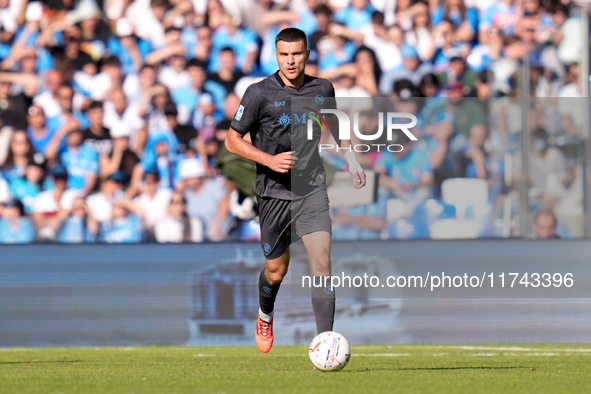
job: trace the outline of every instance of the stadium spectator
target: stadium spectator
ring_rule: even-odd
[[[532,227],[535,239],[553,239],[560,238],[556,233],[557,222],[556,218],[552,212],[548,210],[541,210],[536,213]]]
[[[58,229],[57,238],[58,242],[63,243],[93,243],[97,241],[95,235],[98,231],[98,224],[94,220],[84,198],[78,197],[72,203],[71,209],[63,208],[57,213],[57,225]]]
[[[135,2],[128,7],[125,13],[125,17],[132,25],[135,32],[138,37],[149,42],[153,48],[162,48],[165,44],[165,28],[164,23],[165,17],[170,8],[170,4],[168,0],[152,0],[148,2],[144,1],[139,2]],[[167,20],[167,25],[171,22]]]
[[[362,29],[371,23],[372,12],[377,11],[369,0],[352,0],[349,6],[336,12],[334,16],[335,21],[342,23],[347,27],[354,30],[360,30]]]
[[[230,223],[228,192],[225,184],[225,180],[218,178],[208,178],[202,163],[196,159],[187,159],[182,163],[180,171],[180,176],[183,182],[182,187],[187,203],[186,211],[190,218],[196,218],[203,222],[204,227],[204,231],[203,235],[205,239],[214,240],[220,240],[224,238],[229,230]]]
[[[236,57],[233,48],[228,46],[221,49],[219,53],[219,69],[215,72],[208,75],[208,79],[219,84],[225,89],[226,95],[234,91],[234,88],[239,79],[246,75],[241,70],[237,69]]]
[[[202,25],[196,29],[197,33],[197,43],[193,52],[194,58],[195,59],[206,65],[209,63],[210,55],[212,47],[212,37],[213,33],[210,27],[206,25]]]
[[[197,150],[197,132],[191,123],[183,125],[178,120],[178,114],[177,107],[173,102],[169,102],[165,106],[164,112],[168,123],[168,129],[172,131],[178,141],[178,152],[187,155],[194,154]]]
[[[318,44],[318,66],[320,71],[325,71],[337,68],[352,61],[356,48],[354,44],[344,35],[340,33],[343,27],[341,24],[333,27],[329,28],[329,34],[322,39]]]
[[[437,5],[431,15],[431,20],[434,26],[439,26],[442,21],[449,20],[452,24],[452,29],[451,33],[454,42],[470,44],[474,43],[477,37],[478,23],[478,10],[467,6],[465,0],[448,0]]]
[[[3,165],[0,168],[0,172],[5,179],[9,182],[19,177],[23,177],[25,174],[27,166],[32,162],[35,152],[28,134],[24,131],[20,130],[16,130],[11,136],[8,153]]]
[[[396,68],[401,64],[400,47],[404,41],[404,36],[401,29],[395,25],[389,28],[384,25],[384,13],[375,10],[372,14],[372,23],[359,31],[347,30],[342,30],[341,34],[345,35],[349,38],[354,40],[357,46],[364,45],[373,50],[377,57],[381,70],[388,71]],[[333,25],[332,29],[340,27],[337,25]],[[400,32],[398,36],[395,33]]]
[[[383,75],[380,82],[379,89],[380,93],[386,96],[391,94],[395,82],[401,79],[409,79],[417,86],[420,82],[421,78],[426,74],[432,72],[432,66],[428,63],[421,63],[419,55],[415,48],[405,43],[401,49],[402,63],[400,67],[391,70]]]
[[[223,48],[230,47],[235,51],[237,67],[244,73],[247,74],[254,70],[259,47],[258,41],[255,33],[249,29],[240,27],[240,18],[226,13],[221,19],[221,24],[214,32],[212,38],[212,47],[210,55],[210,62],[208,68],[209,73],[218,71],[220,67],[219,60],[219,53]]]
[[[140,161],[139,156],[130,148],[130,138],[132,135],[132,131],[124,124],[118,124],[111,131],[111,135],[113,139],[113,148],[108,157],[104,156],[100,158],[100,178],[103,179],[116,172],[120,171],[124,173],[127,180],[131,180],[135,168]]]
[[[167,130],[167,124],[166,117],[164,113],[165,104],[171,101],[169,90],[164,86],[160,84],[155,84],[145,92],[138,106],[138,111],[145,118],[148,134],[148,138],[157,133],[162,132]]]
[[[141,154],[147,138],[147,132],[145,128],[145,121],[140,117],[137,104],[129,104],[127,99],[122,89],[115,89],[111,94],[111,100],[104,102],[104,112],[103,121],[104,127],[110,130],[112,135],[118,132],[115,130],[125,130],[126,136],[130,138],[132,150],[139,154]]]
[[[143,175],[143,192],[133,199],[133,203],[139,207],[144,213],[144,219],[146,230],[146,237],[149,242],[155,241],[155,226],[157,222],[165,216],[173,193],[171,189],[159,187],[160,178],[157,170],[153,168],[148,168]]]
[[[185,48],[181,41],[181,31],[176,28],[168,28],[166,34],[167,45],[161,49],[153,52],[149,54],[146,60],[148,63],[156,66],[160,64],[157,80],[171,91],[175,90],[187,85],[190,79],[186,67],[186,57]]]
[[[433,172],[427,156],[423,151],[416,148],[415,143],[405,136],[401,136],[397,142],[403,147],[400,150],[393,153],[389,151],[382,151],[376,165],[376,170],[383,175],[380,178],[380,183],[389,189],[390,194],[394,197],[402,200],[406,203],[407,211],[410,216],[419,204],[432,196],[433,176]]]
[[[532,142],[532,152],[531,159],[532,163],[531,172],[531,180],[532,186],[531,195],[540,199],[542,206],[552,208],[555,206],[565,189],[569,187],[575,178],[575,170],[573,165],[569,162],[564,153],[560,148],[551,144],[549,138],[547,131],[543,128],[539,128],[534,131]]]
[[[92,78],[91,87],[91,98],[96,101],[104,101],[109,98],[113,90],[123,88],[124,76],[119,58],[116,56],[111,55],[102,59],[101,72]]]
[[[2,104],[2,111],[0,111],[0,128],[2,128],[2,133],[5,133],[4,128],[11,127],[15,129],[24,130],[28,127],[27,116],[27,111],[22,109],[29,108],[32,103],[32,99],[37,90],[39,82],[37,77],[24,74],[4,72],[0,72],[0,101]],[[14,95],[11,91],[13,84],[20,84],[24,86],[23,92]]]
[[[177,106],[178,113],[178,122],[184,125],[190,123],[198,103],[200,96],[212,88],[217,89],[224,96],[223,88],[215,82],[211,81],[207,81],[207,76],[205,68],[201,62],[197,60],[192,60],[187,63],[186,68],[191,82],[171,92],[171,98]]]
[[[428,73],[422,77],[418,87],[423,97],[440,97],[440,91],[441,85],[436,75],[432,73]]]
[[[125,198],[114,199],[112,206],[112,215],[111,220],[102,222],[100,224],[97,237],[98,242],[111,243],[138,243],[144,241],[144,228],[142,220],[144,213],[141,209]]]
[[[84,74],[91,76],[96,74],[97,70],[97,66],[93,58],[86,52],[82,50],[82,39],[80,29],[75,25],[67,27],[63,33],[63,37],[61,43],[54,39],[57,27],[52,24],[47,28],[52,30],[47,33],[51,41],[45,43],[55,48],[60,44],[63,46],[63,53],[56,53],[56,61],[66,65],[72,78],[77,79],[74,75],[76,72],[80,72],[84,70]],[[69,80],[71,76],[66,74],[64,79]],[[78,79],[82,76],[83,75],[78,75]],[[89,77],[88,82],[91,82]],[[88,95],[91,93],[88,90]]]
[[[234,93],[229,93],[226,97],[224,101],[223,110],[223,116],[221,121],[217,125],[216,138],[220,141],[224,141],[232,119],[233,119],[238,109],[240,104],[240,100],[238,96]]]
[[[49,170],[49,177],[52,181],[53,189],[42,191],[34,198],[32,209],[32,218],[38,231],[38,238],[48,240],[55,240],[61,225],[62,220],[58,219],[58,213],[62,210],[69,211],[71,210],[75,199],[82,196],[82,190],[68,189],[68,176],[67,169],[62,164],[58,164]]]
[[[150,138],[145,154],[138,165],[134,168],[130,187],[126,193],[130,196],[135,196],[139,191],[139,184],[144,172],[148,169],[155,168],[159,173],[160,180],[158,188],[175,189],[175,183],[178,177],[179,156],[177,152],[178,143],[174,134],[159,133]]]
[[[121,18],[116,21],[114,32],[116,35],[109,38],[107,49],[110,54],[118,57],[121,64],[122,72],[124,76],[137,73],[141,68],[152,49],[149,42],[140,38],[137,38],[134,34],[133,28],[127,19]]]
[[[316,30],[309,35],[309,47],[311,50],[311,57],[317,56],[318,50],[318,43],[325,37],[329,35],[329,26],[331,25],[333,13],[332,9],[325,4],[319,4],[315,7],[313,12],[316,20]]]
[[[28,108],[28,112],[27,121],[29,126],[26,130],[28,134],[35,151],[44,155],[48,154],[47,148],[54,143],[56,139],[59,139],[60,131],[48,127],[46,118],[42,108],[36,104]]]
[[[339,208],[334,210],[332,221],[333,225],[332,234],[333,239],[343,241],[368,240],[380,240],[382,232],[386,225],[387,201],[387,194],[383,192],[379,192],[376,202],[366,205],[353,206],[348,208]]]
[[[432,60],[435,53],[435,44],[437,36],[437,31],[433,29],[427,4],[421,2],[417,2],[412,6],[413,10],[412,15],[412,28],[406,32],[405,39],[406,42],[417,50],[420,60],[424,62],[428,62]]]
[[[434,106],[426,117],[426,124],[441,123],[451,123],[453,132],[453,151],[457,152],[455,156],[455,176],[486,178],[486,160],[483,148],[487,136],[486,115],[480,102],[472,98],[464,98],[463,83],[455,82],[445,85],[444,94],[449,98],[438,106]],[[443,132],[437,141],[440,142],[447,137],[447,132]]]
[[[171,197],[166,212],[166,216],[158,219],[155,223],[155,237],[158,243],[200,242],[203,241],[204,237],[203,223],[196,217],[189,217],[186,211],[186,200],[181,192],[174,192]]]
[[[89,126],[88,120],[83,112],[76,108],[74,108],[73,99],[74,101],[74,89],[69,85],[62,85],[56,90],[55,98],[59,106],[59,114],[51,118],[47,118],[47,124],[50,129],[58,130],[67,124],[72,122],[76,122],[83,129]]]
[[[206,93],[201,95],[198,102],[197,108],[194,114],[193,121],[193,125],[199,132],[200,137],[205,138],[215,135],[215,131],[217,127],[218,122],[222,120],[223,114],[217,107],[213,97],[209,94]]]
[[[36,154],[26,167],[24,176],[13,178],[10,183],[10,194],[15,198],[22,202],[24,206],[24,210],[26,214],[32,213],[34,200],[44,187],[45,173],[45,159],[41,154]]]
[[[99,101],[92,101],[86,109],[86,115],[89,120],[89,127],[83,131],[83,140],[85,145],[90,147],[96,151],[101,158],[101,161],[112,153],[113,147],[113,141],[110,134],[110,130],[104,126],[104,114],[103,103]]]
[[[61,138],[56,138],[52,144],[48,149],[47,158],[51,160],[59,157],[59,161],[65,166],[69,175],[68,184],[68,188],[82,190],[84,197],[94,190],[97,184],[99,173],[99,155],[94,149],[83,143],[83,131],[74,124],[71,128],[63,128],[58,135]],[[64,137],[66,142],[65,147],[58,145]]]
[[[479,42],[484,43],[488,43],[489,31],[494,28],[499,29],[502,36],[507,37],[514,34],[514,29],[520,16],[520,12],[514,0],[501,0],[490,6],[481,16],[479,23]]]
[[[125,173],[120,172],[115,172],[106,178],[101,185],[100,191],[92,194],[85,199],[89,210],[89,213],[99,224],[111,222],[113,215],[112,213],[114,201],[124,197],[123,187],[126,181]],[[93,234],[97,235],[97,231],[93,231]]]
[[[137,74],[131,74],[126,77],[123,84],[123,90],[130,104],[137,105],[139,114],[143,116],[144,112],[143,107],[140,107],[140,103],[145,94],[156,84],[156,72],[155,67],[144,63]]]
[[[16,199],[11,199],[5,203],[3,208],[1,209],[0,224],[0,244],[30,243],[33,242],[35,235],[35,229],[30,219],[25,216],[23,203]]]
[[[47,118],[52,118],[60,115],[62,111],[57,96],[57,92],[64,81],[61,73],[56,70],[49,70],[45,76],[45,86],[43,90],[40,94],[36,95],[33,101],[34,103],[42,108],[44,113]]]

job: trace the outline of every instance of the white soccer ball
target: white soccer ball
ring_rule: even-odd
[[[349,361],[351,354],[350,346],[346,338],[342,335],[333,331],[327,331],[317,335],[312,341],[309,348],[309,357],[315,367],[320,370],[325,372],[332,371],[338,371],[344,368]]]

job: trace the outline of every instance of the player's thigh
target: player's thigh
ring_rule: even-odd
[[[261,245],[266,261],[272,261],[276,260],[281,261],[285,258],[284,253],[288,248],[291,241],[291,202],[267,197],[263,197],[260,202],[259,208],[259,212],[261,235]],[[287,253],[287,258],[289,261],[289,253]]]

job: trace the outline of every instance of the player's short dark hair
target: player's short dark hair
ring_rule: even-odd
[[[286,28],[281,31],[277,35],[275,39],[275,46],[280,41],[284,41],[289,43],[303,41],[306,48],[308,47],[308,44],[306,34],[302,30],[295,28],[289,27],[291,28]]]
[[[230,46],[223,46],[225,47],[221,48],[220,53],[225,52],[232,52],[233,54],[235,53],[234,49]]]

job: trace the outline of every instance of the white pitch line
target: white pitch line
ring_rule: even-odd
[[[403,357],[410,356],[413,354],[409,353],[352,353],[352,357],[358,356],[381,357]]]
[[[478,350],[507,351],[538,352],[558,352],[567,353],[571,352],[586,353],[591,353],[591,348],[581,349],[563,348],[543,348],[521,347],[509,347],[503,346],[499,347],[493,346],[466,346],[442,345],[437,348],[445,348],[467,350]]]

